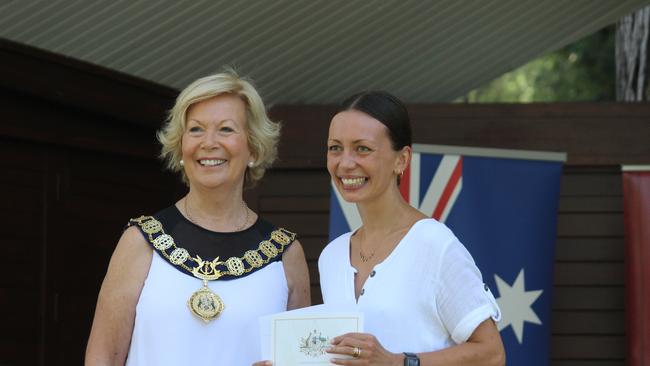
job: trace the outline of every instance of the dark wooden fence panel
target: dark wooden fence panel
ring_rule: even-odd
[[[317,266],[318,256],[327,243],[327,238],[329,218],[329,174],[323,169],[302,170],[298,169],[274,169],[266,175],[262,184],[256,189],[259,198],[259,213],[276,224],[297,232],[299,235],[299,239],[304,248],[309,268],[313,303],[322,303]]]
[[[45,150],[36,145],[28,144],[27,148],[19,149],[20,145],[0,140],[0,155],[7,159],[0,159],[0,211],[2,215],[3,239],[0,248],[3,254],[3,264],[0,268],[0,321],[2,325],[0,333],[0,363],[36,365],[39,361],[42,351],[43,311],[44,289],[42,282],[46,272],[44,256],[45,248],[46,202],[47,198],[45,189],[47,156]]]
[[[48,271],[53,275],[48,278],[48,288],[52,298],[55,312],[47,334],[48,344],[46,357],[58,364],[80,364],[83,360],[83,355],[99,287],[103,278],[112,252],[129,218],[155,212],[175,199],[172,188],[175,178],[162,173],[155,160],[71,150],[52,151],[58,156],[59,163],[54,169],[59,179],[57,198],[50,208],[49,228],[47,233],[48,253]]]
[[[554,297],[552,319],[552,354],[553,365],[624,365],[625,352],[624,305],[623,299],[624,285],[623,221],[621,181],[620,168],[570,166],[565,169],[562,181],[556,252]]]
[[[0,154],[16,158],[0,160],[0,169],[4,172],[0,177],[0,207],[5,234],[2,246],[5,263],[0,269],[0,321],[3,325],[0,335],[0,364],[15,365],[81,365],[98,291],[114,247],[128,218],[156,211],[176,198],[176,178],[161,172],[155,159],[143,159],[79,150],[73,150],[0,138]]]

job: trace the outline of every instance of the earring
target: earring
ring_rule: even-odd
[[[180,166],[184,166],[184,161],[181,159],[179,162]]]
[[[254,161],[249,161],[247,165],[248,165],[249,168],[252,168],[254,165]]]

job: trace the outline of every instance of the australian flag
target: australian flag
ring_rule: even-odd
[[[502,318],[498,325],[506,350],[508,364],[514,365],[549,366],[549,352],[553,273],[560,181],[565,154],[555,153],[473,148],[414,144],[410,167],[403,175],[400,187],[403,197],[414,207],[448,226],[471,253],[482,273],[484,281],[492,290],[502,311]],[[354,205],[344,201],[332,186],[330,214],[330,240],[361,225],[360,217]]]

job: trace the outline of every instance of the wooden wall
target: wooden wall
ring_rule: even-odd
[[[184,190],[176,178],[164,173],[155,157],[157,150],[153,135],[173,99],[174,91],[94,67],[5,42],[0,42],[0,103],[5,117],[0,126],[0,213],[5,236],[1,251],[8,255],[0,269],[0,365],[81,365],[96,297],[111,251],[127,218],[164,207],[180,196]],[[570,153],[561,187],[552,327],[552,356],[554,366],[624,365],[623,228],[619,163],[650,163],[650,104],[443,105],[410,105],[416,142],[425,143],[562,151]],[[329,199],[329,178],[324,168],[325,138],[333,108],[328,106],[276,106],[271,115],[285,122],[279,161],[257,188],[245,194],[250,206],[271,220],[299,232],[309,260],[314,303],[320,301],[316,260],[326,242]]]
[[[163,203],[172,202],[180,193],[178,179],[164,172],[155,158],[158,149],[153,135],[174,95],[173,91],[48,54],[0,41],[0,109],[4,112],[0,130],[0,219],[4,239],[0,244],[4,264],[0,268],[0,365],[81,365],[98,291],[114,247],[128,218],[159,209]]]
[[[552,356],[555,365],[624,365],[625,349],[624,306],[624,252],[621,176],[619,167],[570,166],[565,169],[562,182],[556,250],[555,279],[552,321]]]
[[[70,365],[81,364],[98,290],[113,249],[128,218],[157,209],[162,202],[172,199],[174,179],[162,173],[151,160],[96,152],[62,148],[0,138],[0,155],[11,158],[0,160],[0,206],[5,237],[2,246],[5,265],[0,266],[0,340],[0,365]]]

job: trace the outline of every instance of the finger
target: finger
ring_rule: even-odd
[[[343,339],[334,346],[339,346],[358,347],[363,348],[367,347],[370,343],[364,340],[355,338],[348,337]]]
[[[354,358],[351,359],[333,358],[329,360],[331,361],[330,362],[334,364],[341,365],[350,366],[361,365],[365,362],[358,359],[354,359]]]
[[[331,344],[336,344],[340,342],[347,337],[350,333],[345,333],[347,334],[340,335],[331,339]]]
[[[252,366],[272,366],[272,362],[269,360],[265,360],[263,361],[259,361],[254,363]]]
[[[332,344],[340,343],[343,339],[351,339],[364,340],[368,340],[374,337],[370,334],[364,333],[358,333],[350,332],[352,333],[347,333],[336,337],[331,340]]]
[[[345,346],[332,346],[334,347],[330,347],[325,350],[327,353],[343,355],[350,356],[354,356],[354,351],[355,347]]]

